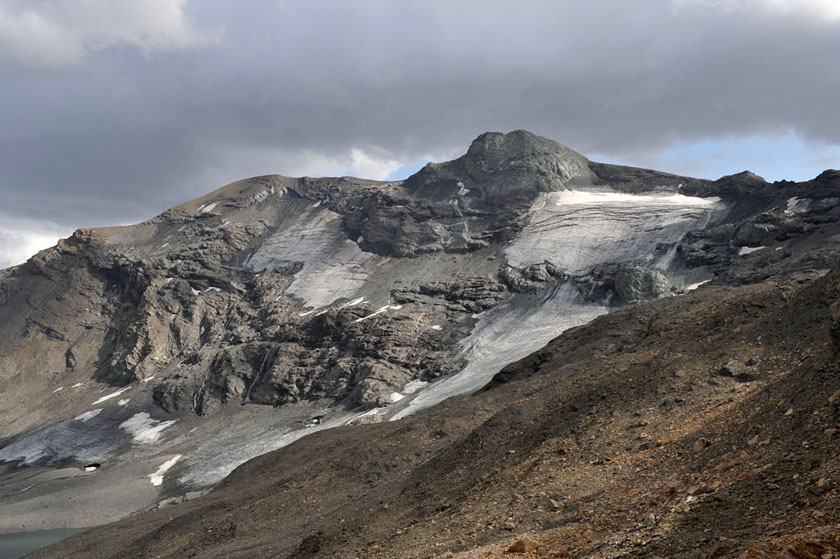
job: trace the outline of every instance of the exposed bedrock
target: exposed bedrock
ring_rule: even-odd
[[[614,264],[598,264],[589,275],[577,278],[578,287],[586,300],[595,302],[604,301],[613,304],[627,304],[647,300],[660,298],[674,294],[676,290],[668,276],[662,271],[640,262],[631,261]]]

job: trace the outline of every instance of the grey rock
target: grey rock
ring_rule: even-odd
[[[672,284],[666,275],[660,271],[637,263],[625,263],[618,268],[615,277],[615,289],[618,296],[623,302],[630,303],[639,301],[664,297],[672,292]]]
[[[737,360],[731,359],[718,370],[717,374],[721,376],[730,377],[740,382],[752,382],[760,378],[755,369],[749,368]]]
[[[500,279],[511,291],[518,292],[535,292],[543,290],[551,283],[568,279],[568,275],[563,272],[549,262],[542,262],[544,263],[534,264],[521,269],[509,265],[502,267],[499,274]]]
[[[587,276],[576,278],[579,290],[586,299],[594,302],[606,300],[614,304],[625,304],[664,297],[673,293],[673,287],[672,283],[665,273],[640,262],[624,262],[617,264],[605,264],[596,266]]]

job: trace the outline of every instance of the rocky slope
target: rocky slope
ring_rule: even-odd
[[[428,166],[404,182],[381,183],[356,179],[261,177],[235,183],[136,226],[82,231],[0,277],[0,529],[4,531],[100,524],[161,503],[192,499],[246,460],[318,431],[345,441],[327,427],[402,419],[449,398],[478,391],[504,366],[538,350],[560,333],[620,307],[697,290],[693,297],[712,292],[710,286],[736,286],[818,275],[839,261],[840,175],[830,170],[811,182],[769,184],[748,172],[712,182],[592,162],[557,143],[522,131],[480,135],[461,159]],[[485,414],[472,406],[483,394],[445,408],[466,435]],[[307,521],[282,538],[283,550],[313,530]],[[420,447],[406,472],[428,459]],[[402,420],[377,429],[399,429]],[[368,433],[355,425],[347,433]]]

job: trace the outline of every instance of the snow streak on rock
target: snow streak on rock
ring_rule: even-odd
[[[341,298],[352,298],[365,283],[375,265],[385,259],[380,256],[362,251],[356,243],[348,239],[340,227],[341,217],[336,213],[320,207],[308,209],[306,214],[294,220],[300,226],[293,229],[284,229],[271,236],[249,260],[247,265],[254,270],[272,269],[295,262],[303,262],[303,266],[286,292],[303,298],[309,306],[323,307]]]

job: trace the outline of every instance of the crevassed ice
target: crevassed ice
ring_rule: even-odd
[[[697,198],[678,194],[666,195],[637,195],[613,192],[564,191],[543,194],[532,207],[528,224],[504,251],[509,265],[522,267],[547,260],[565,271],[575,274],[585,273],[598,263],[634,260],[651,260],[657,243],[672,243],[680,240],[688,231],[704,227],[717,212],[725,208],[718,198]]]
[[[555,193],[541,197],[532,207],[530,224],[505,250],[507,261],[518,266],[550,260],[566,270],[587,270],[598,263],[635,259],[651,259],[657,243],[678,241],[687,231],[705,226],[723,206],[717,199],[701,199],[678,195],[635,195],[605,192],[576,192]],[[562,285],[549,293],[521,295],[481,315],[471,334],[461,342],[461,354],[468,364],[456,375],[431,384],[412,380],[398,394],[404,397],[388,407],[370,412],[396,419],[435,404],[451,396],[473,392],[487,383],[505,365],[538,350],[567,328],[586,323],[609,310],[605,306],[583,302],[572,285]],[[348,240],[340,227],[340,216],[323,207],[306,207],[265,242],[247,264],[254,270],[272,269],[293,261],[305,262],[288,292],[304,298],[316,314],[341,297],[351,300],[343,305],[361,304],[359,291],[372,273],[386,258],[361,251],[356,243]],[[179,483],[200,486],[218,482],[240,464],[253,457],[288,444],[312,432],[344,425],[363,414],[334,410],[320,424],[298,428],[278,417],[273,424],[248,423],[222,433],[183,456]]]

